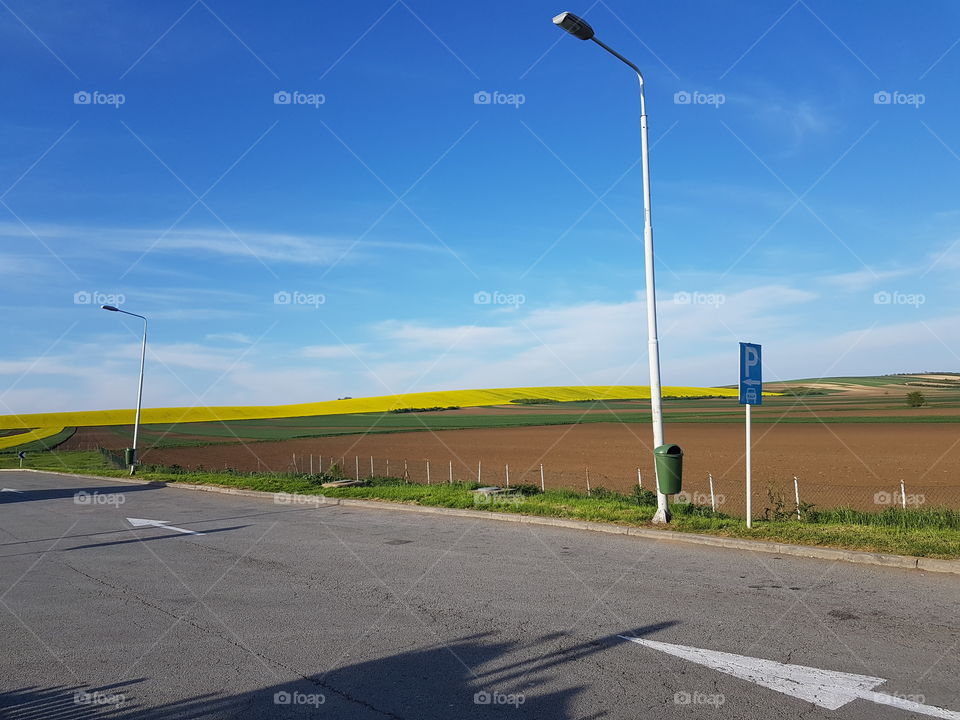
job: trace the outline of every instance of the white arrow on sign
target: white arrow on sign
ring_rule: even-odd
[[[149,526],[166,529],[190,535],[204,535],[205,533],[177,527],[168,524],[169,521],[164,521],[134,518],[127,518],[127,521],[134,527],[147,527]]]
[[[19,490],[8,488],[2,488],[1,490],[0,488],[0,492],[13,492],[22,494],[24,492]]]
[[[923,704],[880,692],[874,692],[873,688],[887,680],[880,678],[826,670],[715,651],[624,636],[619,637],[661,651],[791,696],[805,700],[825,709],[835,710],[857,699],[865,699],[875,703],[897,707],[912,712],[949,720],[960,720],[960,713]]]

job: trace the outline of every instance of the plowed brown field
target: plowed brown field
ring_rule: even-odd
[[[194,468],[254,470],[309,470],[311,454],[315,472],[335,459],[351,477],[359,466],[361,476],[369,476],[372,456],[376,475],[403,475],[405,466],[410,479],[424,483],[429,460],[432,482],[447,482],[452,464],[454,480],[476,480],[479,462],[481,482],[503,485],[508,464],[511,483],[539,484],[541,462],[547,487],[586,488],[588,470],[592,485],[629,492],[637,482],[637,467],[642,471],[645,487],[652,487],[650,431],[644,424],[598,424],[363,435],[212,446],[150,450],[143,453],[143,462]],[[754,428],[754,502],[761,510],[768,504],[768,488],[793,505],[793,477],[798,476],[801,500],[822,507],[845,505],[873,510],[899,500],[899,482],[905,480],[908,504],[960,506],[960,425],[956,424],[757,424]],[[666,426],[666,438],[685,449],[684,470],[685,485],[698,504],[709,504],[707,473],[713,475],[719,508],[735,514],[742,511],[744,499],[744,427],[738,424],[676,424]]]

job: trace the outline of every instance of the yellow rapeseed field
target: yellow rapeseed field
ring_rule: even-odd
[[[43,427],[23,433],[5,437],[0,437],[0,449],[22,445],[37,440],[53,436],[65,429],[64,427]]]
[[[396,409],[457,406],[468,407],[503,404],[518,399],[569,401],[603,399],[608,400],[619,399],[650,398],[649,386],[567,386],[563,387],[538,387],[426,392],[275,406],[194,407],[181,408],[144,408],[140,420],[143,424],[263,419],[358,413],[383,412]],[[0,416],[0,429],[37,428],[30,434],[30,440],[48,437],[67,427],[126,425],[133,424],[134,410],[112,410],[29,414]],[[736,389],[690,387],[663,387],[663,396],[681,397],[712,396],[737,397]],[[0,448],[21,444],[27,440],[27,434],[0,439]]]

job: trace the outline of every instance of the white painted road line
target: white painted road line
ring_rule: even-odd
[[[826,709],[835,710],[857,699],[865,699],[875,703],[897,707],[912,712],[949,720],[960,720],[960,713],[915,702],[884,693],[874,692],[873,688],[887,680],[882,678],[826,670],[680,645],[671,644],[627,636],[619,637],[687,660],[782,693],[808,701]]]
[[[8,488],[2,488],[1,490],[0,488],[0,492],[11,492],[18,493],[22,494],[24,492],[19,490]]]
[[[129,523],[134,527],[146,527],[150,526],[165,529],[171,530],[185,534],[194,535],[204,535],[205,533],[177,527],[168,524],[169,521],[164,521],[135,518],[126,518]]]

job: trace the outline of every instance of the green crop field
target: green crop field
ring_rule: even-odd
[[[141,447],[148,448],[192,447],[237,442],[269,442],[299,438],[330,437],[355,434],[401,433],[423,431],[494,429],[600,423],[648,424],[651,418],[648,399],[619,399],[560,402],[527,402],[463,410],[447,409],[413,412],[378,412],[265,419],[145,424],[141,428]],[[954,384],[947,379],[934,388],[917,388],[909,384],[926,380],[910,374],[874,377],[844,377],[798,380],[770,384],[770,390],[786,390],[787,394],[765,397],[763,405],[754,407],[754,423],[823,424],[960,423],[960,375]],[[669,423],[742,423],[744,411],[735,398],[702,397],[663,398],[664,420]],[[75,440],[66,446],[73,449],[89,448],[99,444],[118,448],[130,445],[132,425],[80,429]],[[909,408],[905,401],[906,393],[918,389],[925,394],[928,402],[924,407]],[[70,438],[71,428],[44,442],[52,447]],[[818,386],[825,384],[836,387],[824,393]],[[44,449],[35,443],[27,449]]]

